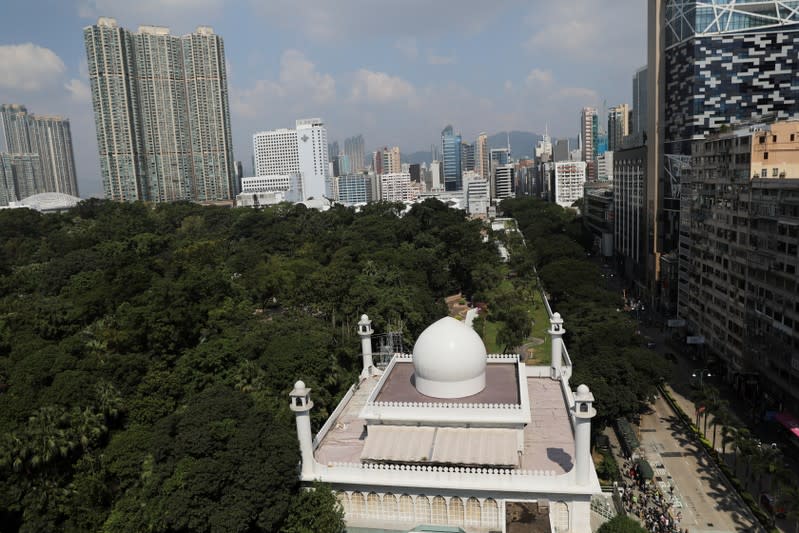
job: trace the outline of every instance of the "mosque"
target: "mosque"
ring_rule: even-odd
[[[489,354],[471,323],[477,311],[471,311],[464,322],[447,316],[430,325],[418,338],[411,354],[395,354],[383,371],[373,364],[370,319],[364,314],[357,326],[362,343],[363,369],[358,383],[352,386],[316,436],[312,437],[309,413],[313,406],[309,389],[299,380],[290,394],[301,452],[301,482],[308,483],[319,480],[330,485],[343,507],[348,529],[406,532],[421,525],[448,526],[471,533],[507,532],[506,515],[520,506],[540,512],[547,531],[590,533],[591,496],[601,491],[590,453],[590,424],[595,412],[592,393],[582,384],[573,393],[568,382],[573,368],[563,343],[563,321],[557,312],[551,318],[552,357],[550,366],[528,366],[517,354]]]

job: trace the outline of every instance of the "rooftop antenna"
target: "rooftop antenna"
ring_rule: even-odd
[[[510,163],[511,155],[511,148],[509,135],[509,131],[506,132],[507,136],[507,144],[508,160]]]

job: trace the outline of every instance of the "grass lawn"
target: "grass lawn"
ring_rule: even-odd
[[[527,362],[538,365],[549,365],[551,361],[551,338],[547,331],[550,325],[549,318],[540,291],[536,290],[533,297],[534,308],[531,313],[531,318],[534,322],[532,332],[532,337],[545,340],[543,344],[533,347],[533,355],[535,359]]]
[[[486,349],[489,354],[496,353],[502,353],[503,347],[498,345],[496,341],[498,331],[503,324],[502,322],[496,322],[486,321],[484,324],[483,339]]]

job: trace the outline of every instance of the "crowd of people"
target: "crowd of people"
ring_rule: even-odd
[[[687,529],[683,530],[679,526],[682,517],[680,512],[673,508],[673,488],[669,488],[669,495],[664,495],[651,480],[645,478],[642,474],[640,464],[625,460],[622,471],[624,479],[620,485],[620,495],[626,512],[630,515],[636,517],[647,530],[653,533],[687,533]]]

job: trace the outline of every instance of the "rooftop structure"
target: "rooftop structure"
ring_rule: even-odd
[[[424,524],[455,526],[477,533],[505,530],[505,506],[517,502],[535,502],[548,510],[554,531],[590,532],[590,499],[600,490],[590,453],[590,419],[594,416],[593,397],[584,384],[574,394],[568,385],[572,366],[562,341],[563,321],[556,312],[551,318],[552,364],[544,367],[527,366],[518,354],[487,354],[481,338],[471,327],[476,309],[462,322],[447,316],[429,326],[418,338],[412,354],[395,354],[384,371],[374,367],[371,348],[372,322],[363,314],[357,328],[362,341],[363,366],[359,382],[352,386],[313,440],[308,415],[311,408],[310,391],[299,381],[291,393],[302,457],[301,480],[329,482],[344,509],[347,526],[406,530]]]

